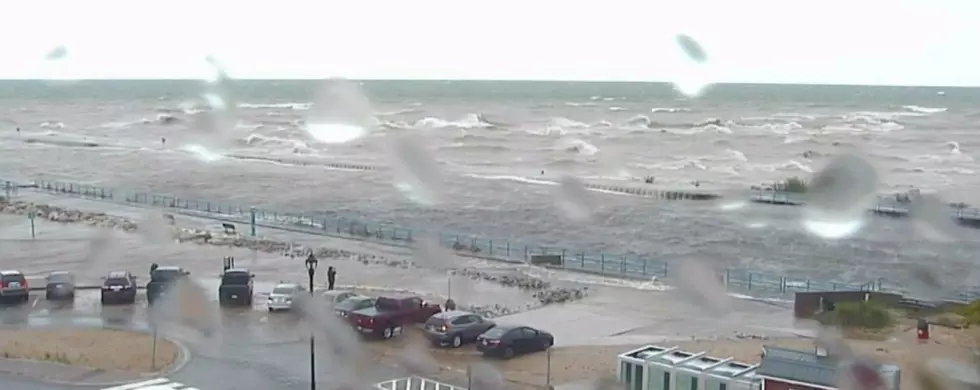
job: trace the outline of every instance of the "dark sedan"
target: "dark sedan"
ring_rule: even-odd
[[[519,355],[546,350],[554,344],[554,339],[553,335],[545,331],[525,326],[497,326],[489,330],[477,338],[477,350],[487,357],[500,357],[506,359]]]
[[[50,300],[73,300],[75,296],[75,280],[74,275],[66,271],[56,271],[48,274],[45,279],[46,284],[45,293],[45,299]]]
[[[104,282],[101,289],[101,304],[131,304],[135,302],[137,291],[137,286],[134,275],[127,271],[116,271],[110,273],[103,278]]]

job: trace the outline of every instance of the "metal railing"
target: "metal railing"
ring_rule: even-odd
[[[497,239],[447,232],[423,232],[390,224],[376,223],[355,219],[269,210],[246,206],[184,198],[162,194],[114,189],[68,182],[36,180],[30,187],[34,191],[115,203],[138,207],[164,208],[173,213],[248,225],[250,234],[254,236],[258,228],[264,228],[308,234],[376,241],[401,246],[409,246],[417,237],[438,237],[441,244],[462,255],[518,263],[527,263],[535,255],[556,255],[562,261],[556,266],[567,270],[638,279],[664,278],[669,276],[670,270],[667,261],[653,258],[592,252],[574,249],[523,244],[504,239]],[[795,292],[873,290],[880,286],[877,282],[853,283],[795,278],[741,269],[727,269],[722,276],[724,282],[730,289],[758,291],[782,294]],[[7,194],[15,193],[18,186],[15,182],[6,182]]]

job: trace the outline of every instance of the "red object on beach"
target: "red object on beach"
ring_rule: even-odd
[[[924,319],[919,319],[917,326],[917,338],[920,342],[924,342],[929,339],[929,326],[928,322]]]

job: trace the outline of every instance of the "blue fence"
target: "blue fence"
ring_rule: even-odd
[[[326,218],[321,216],[277,211],[223,203],[181,198],[169,195],[113,189],[74,183],[38,180],[31,185],[32,190],[141,207],[165,208],[174,213],[248,225],[250,234],[255,235],[258,227],[310,234],[374,240],[395,245],[409,245],[421,232],[388,224],[381,224],[342,218]],[[668,277],[669,271],[668,262],[657,259],[589,252],[564,248],[520,244],[507,240],[452,233],[425,232],[427,236],[438,236],[443,245],[463,255],[515,262],[526,262],[536,255],[556,255],[561,257],[561,269],[632,278]],[[882,286],[876,281],[861,284],[793,278],[739,269],[728,269],[722,275],[724,283],[732,289],[766,292],[779,294],[812,291],[830,291],[877,290]],[[15,183],[6,181],[6,192],[8,196],[19,186]]]

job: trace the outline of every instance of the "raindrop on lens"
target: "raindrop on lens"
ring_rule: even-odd
[[[588,221],[592,217],[595,206],[594,200],[582,181],[576,177],[566,176],[562,176],[559,181],[554,197],[556,205],[564,216],[574,221]]]
[[[681,70],[679,74],[675,75],[672,83],[677,91],[690,98],[696,97],[702,94],[706,88],[712,84],[712,80],[708,73],[707,60],[708,56],[702,46],[693,38],[684,34],[679,34],[675,36],[675,42],[684,56],[690,63]]]
[[[688,58],[698,63],[703,63],[707,61],[707,54],[698,42],[691,37],[685,34],[678,34],[675,39],[678,45]]]
[[[325,143],[346,143],[364,137],[369,131],[370,127],[375,124],[370,102],[357,83],[343,79],[335,78],[326,80],[319,87],[313,104],[309,111],[306,128],[307,133],[316,140]]]
[[[59,45],[54,48],[45,55],[45,59],[48,61],[58,61],[63,59],[67,57],[68,51],[66,47],[62,45]]]
[[[844,153],[836,156],[822,169],[813,175],[811,179],[806,185],[803,226],[811,233],[824,238],[837,239],[853,235],[865,225],[868,207],[875,201],[878,184],[878,175],[873,165],[863,157],[852,153]]]
[[[402,136],[391,139],[391,153],[395,187],[403,193],[410,200],[416,203],[431,206],[440,202],[443,184],[442,176],[439,167],[421,140],[418,136]]]

